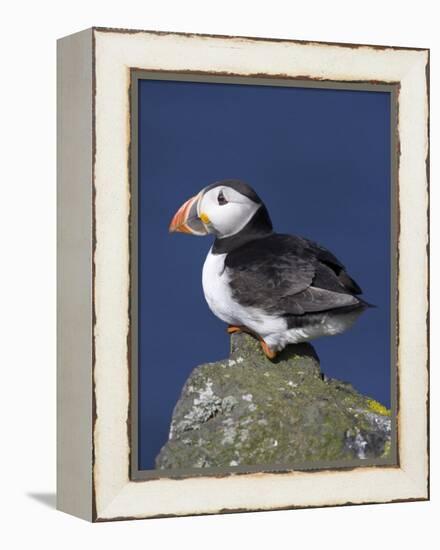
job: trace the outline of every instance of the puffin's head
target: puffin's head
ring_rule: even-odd
[[[219,238],[229,237],[236,234],[246,227],[259,211],[272,229],[266,209],[260,198],[250,186],[240,180],[223,180],[210,185],[201,190],[197,195],[191,198],[183,204],[174,216],[169,227],[170,232],[180,232],[203,236],[210,233],[215,235]]]

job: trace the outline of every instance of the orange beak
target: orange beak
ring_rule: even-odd
[[[197,209],[199,200],[201,197],[201,192],[198,195],[193,197],[188,200],[181,206],[172,219],[169,228],[169,232],[179,232],[202,236],[208,234],[208,232],[204,224],[198,215]]]

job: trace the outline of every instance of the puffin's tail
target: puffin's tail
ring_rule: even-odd
[[[376,308],[379,306],[372,304],[371,304],[362,299],[357,296],[356,297],[360,304],[361,305],[366,308]]]

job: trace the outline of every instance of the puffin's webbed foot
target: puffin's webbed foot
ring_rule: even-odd
[[[245,332],[246,332],[246,327],[242,326],[229,325],[227,329],[227,333],[230,334]]]
[[[249,334],[258,339],[260,342],[261,347],[265,355],[268,359],[272,360],[276,357],[277,353],[269,348],[269,347],[262,337],[257,334],[245,326],[229,325],[227,329],[227,334],[232,334],[244,332]]]
[[[258,339],[261,338],[256,333],[247,327],[243,325],[229,325],[227,329],[228,334],[240,333],[243,332],[248,334]]]
[[[268,359],[272,360],[276,357],[277,353],[276,351],[271,350],[263,338],[259,337],[261,347],[264,353]]]

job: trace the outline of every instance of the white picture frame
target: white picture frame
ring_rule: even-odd
[[[91,521],[314,507],[429,499],[429,447],[428,418],[429,390],[428,325],[429,310],[428,260],[429,154],[429,50],[422,49],[296,41],[92,28],[59,40],[58,46],[58,479],[57,500],[59,509]],[[131,69],[258,78],[310,79],[315,82],[354,82],[396,85],[398,100],[397,148],[398,285],[397,333],[398,465],[270,473],[256,472],[219,476],[201,475],[177,479],[165,474],[158,478],[141,480],[130,477],[130,213],[130,75]]]

